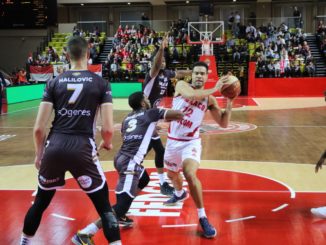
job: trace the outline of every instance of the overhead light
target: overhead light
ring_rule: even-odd
[[[131,2],[129,2],[126,4],[131,5]]]
[[[233,2],[236,2],[236,0],[233,0]]]
[[[79,5],[84,6],[84,3],[82,3]]]
[[[187,4],[189,4],[189,1],[187,0],[186,3]]]

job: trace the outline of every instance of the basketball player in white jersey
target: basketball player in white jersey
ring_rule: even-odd
[[[192,72],[192,80],[190,84],[183,81],[179,81],[176,86],[172,106],[173,109],[181,110],[184,114],[184,118],[182,120],[171,122],[168,133],[168,137],[164,159],[165,166],[168,171],[168,175],[172,182],[175,189],[174,195],[163,204],[170,206],[176,205],[176,203],[186,199],[188,195],[186,191],[182,189],[183,178],[179,171],[182,171],[187,181],[190,192],[198,211],[199,221],[203,231],[203,235],[207,238],[211,238],[215,237],[217,233],[215,228],[208,221],[204,207],[201,182],[197,177],[196,173],[200,163],[201,149],[201,140],[199,134],[199,129],[204,117],[206,110],[210,110],[213,119],[223,128],[227,127],[230,120],[232,107],[232,99],[227,99],[227,107],[223,112],[218,106],[216,99],[212,94],[220,89],[221,85],[228,81],[228,76],[222,77],[214,88],[208,89],[204,89],[204,85],[208,78],[208,67],[206,63],[202,62],[198,62],[194,64]]]

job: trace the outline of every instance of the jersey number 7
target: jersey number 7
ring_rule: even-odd
[[[73,92],[68,102],[70,104],[74,104],[79,96],[83,88],[83,84],[69,84],[68,82],[67,86],[67,90],[69,91],[73,91]]]

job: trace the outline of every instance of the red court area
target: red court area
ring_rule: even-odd
[[[239,108],[247,106],[256,106],[258,105],[252,97],[240,96],[236,98],[233,103],[233,108]],[[172,107],[172,97],[164,97],[160,103],[160,105],[161,107],[170,108]],[[223,97],[216,97],[218,104],[221,108],[225,108],[227,100]]]
[[[206,211],[210,221],[218,230],[218,236],[210,241],[202,237],[199,229],[196,209],[191,197],[173,208],[161,205],[167,198],[159,194],[157,174],[150,168],[151,181],[148,186],[134,201],[129,214],[135,223],[134,227],[121,230],[123,244],[188,244],[227,244],[288,244],[326,244],[326,221],[315,218],[310,214],[310,208],[326,204],[326,193],[296,193],[282,183],[266,178],[249,174],[222,170],[206,169],[199,170],[199,176],[202,181]],[[68,180],[65,188],[58,191],[50,206],[44,215],[41,225],[31,244],[44,245],[72,244],[70,240],[75,232],[97,218],[96,212],[85,194],[79,190],[74,180]],[[0,227],[2,233],[0,238],[1,244],[18,244],[25,213],[33,201],[32,190],[17,191],[9,190],[1,190],[0,195],[1,208],[0,213],[1,218]],[[115,203],[115,195],[112,190],[117,182],[117,173],[109,172],[105,174],[109,181],[111,203]],[[95,244],[106,244],[103,234],[99,232],[95,237]],[[183,188],[187,188],[186,181]]]

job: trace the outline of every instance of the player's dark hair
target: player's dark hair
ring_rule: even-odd
[[[197,66],[201,66],[205,67],[207,72],[208,72],[208,66],[205,62],[199,61],[197,62],[195,62],[193,66],[193,68]]]
[[[73,36],[68,40],[67,47],[67,51],[69,55],[71,60],[75,61],[79,60],[83,57],[84,57],[88,49],[88,44],[86,40],[82,37],[78,36]]]
[[[135,111],[141,109],[142,107],[141,102],[143,101],[144,97],[144,96],[143,92],[139,92],[141,91],[137,92],[136,92],[130,95],[128,99],[129,106]]]

